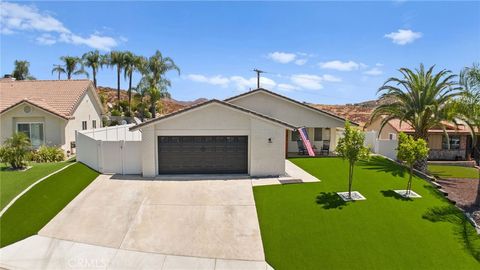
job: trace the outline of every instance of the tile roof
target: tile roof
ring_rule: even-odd
[[[1,113],[23,102],[28,102],[45,110],[65,118],[71,117],[75,110],[78,103],[85,93],[91,84],[91,80],[26,80],[22,81],[0,80],[0,113]]]
[[[452,123],[446,122],[442,122],[445,127],[445,131],[441,127],[437,127],[429,130],[428,132],[431,133],[442,133],[442,134],[446,132],[449,133],[461,133],[470,134],[470,130],[464,125],[460,124],[456,126]],[[415,132],[411,125],[404,121],[400,121],[399,119],[393,119],[388,122],[397,132],[402,132],[411,133]]]

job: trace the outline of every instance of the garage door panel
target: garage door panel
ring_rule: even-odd
[[[247,136],[159,136],[158,139],[159,174],[192,173],[247,173],[248,169],[248,140]]]

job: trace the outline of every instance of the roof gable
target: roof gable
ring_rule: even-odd
[[[169,119],[200,109],[207,106],[211,104],[217,104],[236,111],[240,113],[249,115],[254,117],[259,118],[264,120],[287,128],[295,131],[296,127],[290,124],[284,122],[277,119],[272,118],[250,110],[230,104],[219,100],[213,99],[184,109],[167,115],[144,122],[130,128],[131,131],[137,130],[160,122]]]
[[[300,102],[290,98],[268,90],[263,88],[258,88],[258,89],[243,93],[242,94],[225,99],[225,103],[226,102],[230,103],[243,98],[261,93],[263,93],[273,98],[279,99],[290,103],[305,109],[321,114],[321,115],[330,117],[343,122],[347,120],[344,118],[327,111],[322,110]],[[354,122],[350,122],[354,125],[358,126],[358,124]]]
[[[78,105],[89,89],[93,88],[91,81],[87,80],[26,80],[22,81],[0,81],[0,114],[14,107],[24,101],[28,101],[38,107],[64,118],[70,118],[75,111]],[[95,101],[99,102],[98,95]]]

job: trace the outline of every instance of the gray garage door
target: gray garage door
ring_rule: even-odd
[[[248,159],[248,140],[247,136],[158,136],[158,146],[159,174],[192,174],[225,173],[247,173]]]

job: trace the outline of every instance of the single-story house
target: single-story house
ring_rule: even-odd
[[[142,172],[143,176],[150,177],[162,174],[232,173],[240,173],[252,176],[276,176],[285,174],[285,158],[289,152],[298,153],[296,129],[306,126],[312,143],[320,150],[325,146],[333,152],[344,125],[345,119],[315,108],[265,89],[257,89],[222,101],[212,100],[130,127],[131,131],[141,130],[142,136],[141,148]]]
[[[73,152],[76,131],[101,127],[102,121],[103,108],[94,86],[90,80],[27,80],[17,81],[10,78],[0,80],[0,142],[2,143],[16,132],[23,132],[29,137],[33,147],[37,148],[42,145],[57,146],[66,151]]]
[[[454,124],[445,123],[445,130],[442,127],[439,127],[429,130],[428,145],[430,149],[429,156],[429,160],[465,160],[470,158],[472,146],[472,139],[470,130],[466,126],[462,125],[455,126]],[[398,133],[403,132],[412,135],[414,132],[413,128],[407,123],[394,118],[386,124],[378,136],[380,140],[398,140]],[[365,131],[374,131],[378,132],[380,130],[382,118],[378,118],[369,125],[364,126]],[[448,137],[445,134],[446,130]]]

